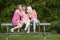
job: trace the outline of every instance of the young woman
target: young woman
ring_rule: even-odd
[[[27,10],[25,6],[23,6],[22,15],[22,20],[24,24],[26,24],[24,31],[25,29],[26,31],[29,26],[30,28],[30,21],[29,16],[26,11]],[[30,31],[26,32],[29,33],[30,33]],[[30,30],[30,29],[29,28],[29,30]]]
[[[30,15],[31,21],[33,24],[33,31],[36,32],[36,26],[39,21],[38,22],[36,11],[31,8],[33,7],[29,6],[28,5],[27,10],[28,14]]]
[[[20,11],[22,10],[22,5],[17,5],[17,9],[15,11],[12,19],[12,23],[14,26],[14,28],[11,28],[11,32],[14,32],[15,29],[20,29],[22,27],[22,23],[20,19],[22,14],[21,13]],[[19,33],[19,30],[18,31]]]

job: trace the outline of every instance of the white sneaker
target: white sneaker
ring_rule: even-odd
[[[27,28],[23,29],[26,30],[27,30]]]
[[[35,30],[34,33],[37,33]]]
[[[26,33],[31,33],[29,31]]]

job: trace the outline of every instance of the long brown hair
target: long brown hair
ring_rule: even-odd
[[[27,6],[25,5],[22,6],[25,7],[25,13],[27,13]]]

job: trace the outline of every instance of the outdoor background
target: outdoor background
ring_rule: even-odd
[[[20,4],[25,5],[29,5],[33,7],[33,9],[35,9],[37,13],[38,19],[39,19],[41,23],[46,22],[51,23],[50,27],[48,27],[47,26],[46,31],[48,31],[56,33],[60,33],[60,0],[0,0],[0,23],[11,23],[12,18],[14,10],[15,10],[17,5]],[[0,32],[5,32],[5,28],[4,27],[0,27]]]
[[[32,6],[32,8],[36,10],[38,18],[39,19],[41,23],[50,23],[52,24],[48,27],[46,27],[46,32],[50,32],[56,34],[60,34],[60,0],[0,0],[0,23],[11,23],[12,18],[14,11],[15,10],[17,5],[19,4],[24,5],[28,5]],[[50,39],[51,40],[60,40],[59,38],[60,36],[58,35],[53,36],[55,35],[53,35],[50,36],[46,36],[50,38],[47,39],[51,38]],[[0,33],[5,33],[6,31],[6,27],[4,27],[0,26]],[[41,31],[43,31],[42,27],[41,26]],[[30,37],[33,38],[31,37],[35,38],[36,37],[34,36]],[[37,38],[39,39],[39,35]],[[51,36],[53,37],[52,39]],[[29,39],[32,40],[34,39]],[[9,37],[11,37],[10,35]],[[3,40],[2,38],[1,40]],[[10,26],[10,28],[11,28],[11,27]],[[38,29],[38,28],[37,27],[37,29]],[[3,35],[3,37],[4,37],[4,36]],[[13,37],[13,36],[12,35],[12,37]],[[23,36],[22,35],[22,37],[23,37]],[[42,37],[42,36],[41,35],[41,37]],[[55,39],[55,38],[56,38],[57,39]],[[22,40],[23,40],[23,39],[22,38]],[[35,40],[36,40],[37,39],[35,39]],[[41,40],[42,40],[42,39],[41,38]]]

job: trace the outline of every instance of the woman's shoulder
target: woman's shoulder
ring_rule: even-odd
[[[36,12],[36,10],[33,10],[33,12]]]
[[[36,10],[33,10],[33,13],[36,14]]]

